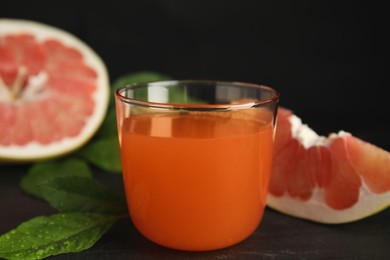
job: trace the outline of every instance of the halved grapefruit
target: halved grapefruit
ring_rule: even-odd
[[[54,157],[71,152],[78,148],[91,138],[102,122],[107,110],[109,97],[109,80],[107,70],[101,58],[86,44],[71,34],[58,28],[31,21],[12,19],[0,19],[0,160],[9,160],[30,161]]]
[[[364,141],[346,132],[333,133],[326,137],[318,135],[289,110],[279,107],[274,153],[274,159],[267,204],[271,208],[293,216],[323,223],[343,223],[355,221],[371,215],[382,210],[390,205],[390,153],[374,145]]]

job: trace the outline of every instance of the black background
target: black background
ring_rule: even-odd
[[[262,1],[257,0],[231,1],[216,0],[204,1],[157,0],[127,1],[79,1],[4,1],[0,8],[0,17],[28,19],[44,22],[69,31],[90,45],[104,60],[109,70],[111,82],[126,73],[144,70],[151,70],[166,74],[177,79],[207,79],[252,82],[272,86],[281,92],[281,105],[291,109],[321,135],[325,135],[342,129],[388,150],[390,146],[388,115],[388,47],[388,7],[377,2],[351,1]]]

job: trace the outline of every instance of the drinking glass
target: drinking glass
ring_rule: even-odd
[[[136,228],[148,239],[160,245],[180,250],[201,251],[218,249],[230,246],[244,240],[256,230],[263,216],[271,170],[274,138],[275,122],[279,93],[271,88],[256,84],[233,82],[183,80],[181,81],[164,81],[132,84],[119,89],[116,93],[117,118],[125,192],[131,218]]]

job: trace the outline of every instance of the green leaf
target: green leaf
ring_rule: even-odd
[[[113,136],[117,137],[118,134],[117,129],[116,112],[115,107],[110,107],[104,120],[101,126],[96,134],[96,137],[113,137]]]
[[[122,170],[120,154],[119,141],[117,136],[113,137],[100,138],[93,140],[84,147],[77,153],[89,162],[97,167],[109,172],[114,173],[120,173]]]
[[[118,214],[127,214],[127,208],[125,202],[119,197],[112,192],[97,180],[83,177],[77,177],[74,176],[70,177],[64,177],[52,178],[41,184],[42,195],[44,199],[50,203],[53,207],[62,212],[86,212],[95,213]]]
[[[88,164],[83,161],[79,159],[73,158],[68,158],[63,160],[57,161],[47,161],[35,163],[29,170],[27,175],[22,178],[20,185],[23,190],[28,193],[34,195],[38,197],[42,197],[41,191],[40,184],[54,177],[67,176],[75,176],[86,177],[91,178],[92,176]]]
[[[135,83],[148,82],[154,81],[167,80],[172,79],[168,76],[160,73],[149,71],[138,71],[140,72],[131,73],[124,75],[120,77],[113,83],[112,88],[111,100],[110,101],[111,105],[114,105],[115,101],[115,92],[118,88],[123,87],[129,84]]]
[[[183,104],[204,104],[205,102],[199,99],[195,99],[195,98],[189,96],[183,88],[178,86],[173,86],[175,87],[171,87],[169,91],[169,101],[170,103]]]
[[[113,216],[97,214],[79,213],[62,213],[53,215],[36,217],[19,225],[16,229],[12,230],[7,233],[0,236],[0,258],[11,259],[21,259],[25,260],[36,259],[41,259],[49,256],[73,252],[79,252],[89,248],[95,244],[102,236],[119,218],[118,216]]]

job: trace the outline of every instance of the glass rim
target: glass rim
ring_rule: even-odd
[[[143,82],[135,83],[131,83],[119,88],[115,91],[115,96],[122,102],[135,105],[147,107],[166,109],[189,109],[187,110],[196,109],[194,110],[201,109],[209,110],[216,109],[242,109],[262,106],[273,103],[278,103],[280,95],[280,93],[274,89],[265,85],[244,82],[234,81],[203,80],[158,80],[156,81]],[[228,103],[224,104],[207,104],[185,103],[167,103],[147,101],[127,97],[122,94],[125,90],[156,85],[163,86],[172,86],[182,84],[189,84],[187,83],[196,84],[228,84],[232,86],[238,86],[254,88],[270,92],[274,94],[269,98],[256,101],[250,101],[237,104]]]

